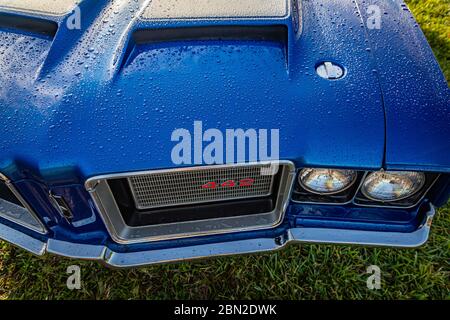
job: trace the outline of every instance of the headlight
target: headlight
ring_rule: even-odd
[[[321,169],[320,169],[304,168],[300,173],[298,179],[301,186],[308,191],[314,193],[322,195],[332,195],[343,191],[351,186],[356,181],[357,175],[356,171],[350,170]]]
[[[400,172],[380,171],[378,172],[374,172],[368,175],[364,182],[361,190],[364,195],[371,200],[388,202],[401,200],[410,197],[421,189],[425,182],[425,175],[420,172]]]

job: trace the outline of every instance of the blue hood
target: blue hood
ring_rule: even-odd
[[[54,23],[56,30],[43,36],[6,24],[0,30],[0,104],[3,122],[0,140],[0,170],[18,180],[32,168],[33,173],[45,177],[65,168],[74,168],[84,177],[108,173],[172,167],[171,151],[175,143],[171,141],[171,133],[179,127],[192,131],[194,120],[202,121],[204,128],[280,129],[280,158],[293,160],[297,165],[349,167],[369,169],[383,167],[385,155],[385,112],[376,63],[359,5],[352,2],[332,1],[306,1],[290,4],[289,16],[270,18],[152,20],[141,18],[147,1],[86,1],[80,3],[83,21],[81,30],[69,30],[67,22],[71,15],[52,16],[41,13],[24,13],[3,9],[10,16]],[[245,35],[240,39],[199,39],[187,41],[183,36],[166,41],[139,41],[135,35],[157,30],[231,26],[282,31],[285,35],[278,40],[256,39]],[[342,79],[331,81],[318,77],[314,69],[322,61],[332,61],[343,66],[346,72]],[[404,151],[411,155],[415,153],[415,143],[410,142]],[[398,137],[397,128],[389,126],[388,135]],[[388,142],[388,152],[399,145],[394,138],[394,144]],[[403,132],[411,130],[410,124],[398,127]],[[396,117],[387,116],[388,121],[402,121]],[[386,159],[398,160],[395,153]]]
[[[369,30],[368,34],[379,76],[386,116],[386,145],[385,166],[389,169],[406,169],[445,172],[450,172],[450,89],[427,41],[411,13],[403,1],[398,0],[392,1],[379,0],[370,2],[379,7],[381,13],[388,14],[389,19],[382,19],[382,27],[378,30]],[[362,10],[363,18],[368,19],[367,11]]]

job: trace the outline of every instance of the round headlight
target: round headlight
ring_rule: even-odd
[[[320,169],[304,168],[300,173],[298,179],[301,186],[309,192],[322,195],[332,195],[343,191],[351,186],[356,181],[357,175],[356,171],[350,170]]]
[[[398,172],[380,171],[378,172],[374,172],[368,175],[364,182],[361,190],[364,195],[371,200],[388,202],[401,200],[410,197],[421,189],[425,183],[425,175],[420,172]]]

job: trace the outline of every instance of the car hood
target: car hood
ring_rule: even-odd
[[[175,144],[170,138],[174,130],[184,128],[193,133],[194,121],[201,121],[204,129],[280,129],[280,158],[294,161],[297,165],[366,168],[380,168],[383,164],[385,141],[385,119],[378,76],[358,5],[352,2],[322,1],[287,2],[287,14],[259,17],[244,16],[218,19],[204,17],[167,19],[153,15],[146,1],[80,2],[82,17],[81,29],[70,29],[74,12],[58,15],[39,12],[20,13],[14,8],[4,7],[3,12],[16,17],[26,17],[27,31],[8,24],[0,30],[0,101],[3,117],[2,134],[0,138],[0,170],[12,176],[17,168],[33,168],[34,172],[45,176],[60,169],[76,167],[85,177],[107,173],[173,167],[171,152]],[[316,74],[316,65],[329,60],[344,67],[345,75],[339,80],[325,80]],[[192,35],[172,31],[189,29],[214,30],[214,35],[189,39]],[[41,29],[49,31],[48,21],[53,21],[56,31],[37,36],[29,21],[43,22]],[[227,40],[217,35],[225,27],[239,32]],[[171,39],[165,39],[165,34],[147,31],[172,28]],[[283,36],[272,38],[272,34],[280,31]]]
[[[392,1],[376,0],[369,3],[390,18],[382,20],[382,24],[380,30],[369,30],[368,35],[379,76],[386,116],[386,144],[385,165],[386,169],[421,170],[440,172],[450,172],[450,90],[447,82],[441,70],[425,37],[407,6],[403,1]],[[370,11],[361,10],[364,21],[370,19]]]

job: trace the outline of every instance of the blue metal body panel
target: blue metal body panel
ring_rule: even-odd
[[[410,11],[402,1],[378,1],[371,2],[372,5],[377,5],[388,18],[383,19],[381,29],[368,31],[370,47],[377,67],[386,115],[386,147],[385,162],[387,168],[398,169],[414,169],[445,172],[449,172],[450,154],[450,91],[443,75],[424,36]],[[363,18],[367,18],[366,12],[362,9]]]
[[[24,16],[52,21],[59,26],[55,36],[42,36],[11,28],[0,28],[0,106],[2,114],[0,137],[0,172],[9,178],[41,217],[49,231],[46,236],[36,235],[29,230],[17,229],[39,240],[54,239],[67,242],[105,246],[116,252],[143,251],[260,238],[275,238],[290,229],[305,226],[406,233],[415,231],[421,223],[417,208],[399,211],[378,208],[314,207],[290,203],[285,222],[274,230],[167,241],[163,243],[120,245],[112,241],[84,185],[87,178],[104,174],[174,167],[171,157],[171,133],[178,128],[192,129],[194,120],[202,120],[204,129],[251,128],[280,129],[280,159],[292,161],[297,166],[352,168],[361,170],[408,169],[446,173],[450,173],[450,91],[424,36],[402,1],[373,0],[384,12],[381,30],[368,30],[365,26],[367,5],[363,0],[351,1],[328,0],[302,1],[298,18],[271,19],[151,21],[139,17],[145,1],[122,1],[118,11],[115,2],[84,0],[80,4],[83,13],[82,30],[69,30],[66,26],[67,17],[5,11],[10,16]],[[264,41],[202,40],[144,44],[134,43],[132,36],[136,30],[168,28],[205,27],[218,25],[255,26],[282,25],[287,29],[287,43]],[[346,76],[336,82],[320,78],[314,69],[322,61],[332,61],[344,67]],[[65,221],[47,200],[50,191],[67,199],[75,217],[71,223]],[[450,193],[448,178],[423,203],[445,203]],[[11,228],[12,223],[0,218],[0,223]]]
[[[7,51],[9,61],[0,67],[6,94],[0,98],[5,117],[15,124],[7,127],[0,144],[2,171],[11,176],[7,169],[17,158],[33,163],[39,176],[57,167],[76,166],[84,177],[108,173],[172,167],[171,152],[173,144],[170,140],[172,131],[177,128],[192,128],[194,120],[202,120],[205,128],[280,128],[280,158],[294,160],[297,164],[365,168],[378,168],[382,166],[384,146],[384,113],[378,81],[367,46],[365,32],[360,28],[361,17],[355,14],[356,6],[335,1],[322,6],[308,2],[304,2],[303,31],[299,39],[295,39],[291,25],[284,21],[290,35],[288,50],[291,58],[286,66],[285,50],[279,44],[235,41],[217,43],[183,42],[161,45],[134,46],[129,39],[134,30],[145,28],[200,26],[215,25],[218,21],[155,22],[137,21],[129,26],[131,13],[127,9],[117,15],[108,15],[109,23],[103,23],[104,15],[97,15],[78,37],[62,23],[52,43],[39,40],[41,60],[34,58],[32,64],[24,56],[26,39],[17,42],[18,35],[4,32],[2,43]],[[331,82],[317,77],[314,70],[317,63],[325,59],[337,61],[350,70],[342,81]],[[343,33],[340,25],[344,22],[355,30]],[[125,63],[121,61],[128,46],[132,51]],[[262,22],[248,20],[233,23],[249,25]],[[22,84],[20,78],[26,78],[30,82]],[[110,25],[114,25],[114,33],[110,32]]]

